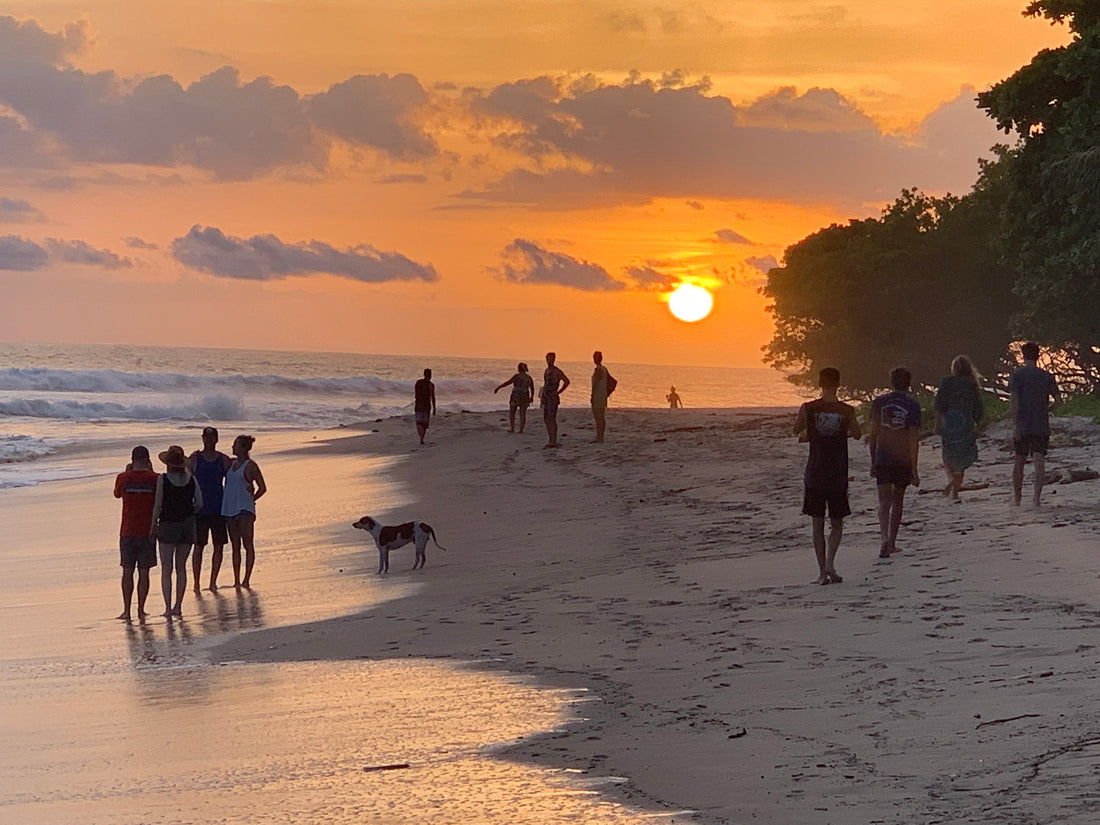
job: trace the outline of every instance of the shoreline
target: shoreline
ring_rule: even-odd
[[[416,593],[363,613],[235,637],[210,650],[215,661],[444,659],[532,677],[545,686],[587,690],[598,700],[573,706],[578,718],[565,727],[496,751],[512,759],[580,771],[606,795],[642,810],[683,812],[694,821],[834,822],[910,820],[915,814],[961,816],[1026,804],[1020,768],[1100,727],[1100,712],[1090,709],[1098,691],[1076,661],[1091,645],[1081,612],[1100,608],[1087,580],[1100,574],[1089,548],[1100,528],[1090,483],[1051,486],[1042,511],[1008,509],[1008,458],[991,432],[982,438],[982,458],[967,480],[991,486],[968,493],[956,508],[939,495],[910,494],[900,558],[877,560],[877,526],[864,449],[851,445],[852,510],[838,562],[845,584],[818,587],[806,517],[800,515],[803,448],[788,434],[794,408],[746,408],[738,410],[610,410],[607,444],[588,444],[592,420],[580,410],[563,410],[563,449],[541,450],[545,435],[536,410],[523,436],[506,433],[506,413],[451,413],[434,420],[427,447],[417,448],[410,416],[373,422],[373,432],[334,439],[310,450],[401,457],[389,470],[418,502],[393,514],[361,509],[390,523],[416,518],[431,522],[448,553],[429,545],[427,569],[411,573],[411,548],[393,552],[389,582],[422,582]],[[1072,423],[1067,447],[1054,446],[1048,466],[1100,458],[1100,427]],[[956,781],[975,782],[972,748],[985,752],[984,791],[955,789]],[[938,455],[928,438],[922,451],[922,476],[938,479]],[[1040,715],[976,730],[972,725],[1026,713],[1039,705]],[[372,571],[377,553],[363,542],[364,570]]]

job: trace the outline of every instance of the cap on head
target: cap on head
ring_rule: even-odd
[[[182,447],[177,445],[173,445],[167,450],[158,454],[160,461],[170,468],[181,468],[185,466],[186,462],[186,456]]]

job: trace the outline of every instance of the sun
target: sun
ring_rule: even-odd
[[[709,291],[702,287],[689,283],[683,283],[670,294],[668,301],[670,312],[677,318],[686,322],[696,322],[706,317],[711,311],[713,307],[713,297]]]

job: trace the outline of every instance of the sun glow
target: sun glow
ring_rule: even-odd
[[[711,311],[713,307],[713,298],[710,292],[704,288],[690,283],[683,283],[670,294],[668,301],[670,312],[677,318],[686,322],[696,322],[706,317]]]

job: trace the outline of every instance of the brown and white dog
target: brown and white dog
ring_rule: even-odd
[[[384,526],[369,516],[364,516],[351,525],[355,528],[364,530],[370,533],[374,539],[379,553],[379,574],[388,572],[389,552],[411,543],[415,544],[415,554],[413,570],[424,567],[426,561],[425,549],[430,537],[440,549],[447,550],[439,543],[431,526],[422,521],[414,521],[395,526]]]

